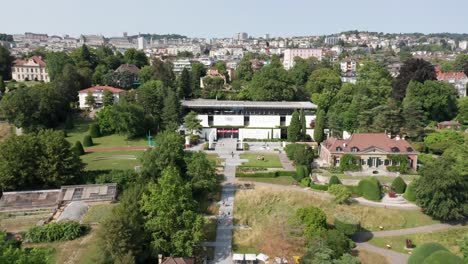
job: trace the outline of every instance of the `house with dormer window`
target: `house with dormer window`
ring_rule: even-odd
[[[324,166],[340,166],[341,158],[347,154],[357,158],[354,161],[359,163],[363,171],[369,170],[370,171],[387,171],[390,167],[400,166],[400,161],[396,161],[395,156],[406,157],[409,169],[417,170],[417,162],[418,152],[414,150],[410,143],[398,136],[393,138],[384,133],[356,133],[345,139],[339,139],[332,136],[320,144],[319,151],[320,158]]]

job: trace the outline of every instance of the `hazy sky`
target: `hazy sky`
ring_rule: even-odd
[[[395,33],[404,32],[445,32],[468,33],[468,0],[462,0],[339,0],[168,0],[30,0],[14,1],[10,0],[0,3],[0,32],[13,33],[31,32],[75,36],[82,34],[103,34],[107,36],[119,36],[125,31],[130,34],[145,33],[177,33],[189,36],[212,37],[230,37],[236,32],[246,32],[250,35],[261,36],[268,32],[271,36],[282,36],[328,34],[353,29]]]

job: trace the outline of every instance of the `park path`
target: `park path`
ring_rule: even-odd
[[[150,148],[151,147],[123,147],[119,148],[86,148],[85,151],[86,153],[101,152],[107,152],[126,151],[144,151]]]
[[[401,253],[396,252],[391,250],[381,248],[367,243],[360,243],[356,242],[356,248],[359,249],[363,249],[374,252],[383,256],[387,259],[389,263],[394,264],[406,264],[408,260],[409,256],[409,255]]]
[[[284,169],[284,170],[291,171],[295,171],[295,168],[292,161],[290,160],[284,152],[282,152],[279,154],[279,158],[281,162]]]

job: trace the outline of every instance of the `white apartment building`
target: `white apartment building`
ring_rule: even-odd
[[[284,55],[283,64],[285,69],[287,70],[291,69],[294,65],[294,59],[295,57],[299,57],[305,59],[307,59],[311,57],[315,57],[319,60],[321,60],[323,55],[323,50],[321,49],[287,49],[284,51]]]
[[[103,99],[104,91],[107,90],[113,93],[114,101],[114,103],[118,102],[120,97],[121,92],[122,93],[126,91],[125,90],[108,86],[96,86],[81,90],[79,92],[79,107],[83,109],[93,108],[97,108],[101,107],[103,103]],[[90,106],[86,104],[86,97],[87,97],[90,92],[94,97],[95,99],[95,104],[94,106]]]
[[[340,67],[342,72],[355,71],[356,71],[357,67],[357,64],[355,60],[354,59],[346,58],[340,62]]]
[[[48,82],[50,81],[49,76],[46,69],[46,64],[40,56],[34,56],[24,60],[19,59],[15,60],[12,69],[12,79],[19,81],[41,81]]]
[[[468,48],[468,41],[464,40],[466,41],[460,41],[459,44],[459,48],[463,50],[467,50]]]
[[[287,139],[287,128],[291,121],[292,114],[294,110],[304,110],[306,120],[307,134],[313,138],[313,132],[315,124],[315,112],[318,107],[310,102],[273,102],[251,101],[229,101],[210,99],[197,99],[195,100],[182,100],[182,106],[186,113],[193,111],[197,112],[202,126],[201,137],[208,138],[211,133],[216,135],[215,139],[226,138],[238,138],[239,140],[250,139]]]
[[[191,61],[188,59],[180,59],[173,61],[173,72],[176,74],[181,74],[184,68],[186,68],[190,71],[192,67],[191,65]]]

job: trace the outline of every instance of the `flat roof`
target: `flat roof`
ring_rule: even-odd
[[[303,102],[295,101],[237,101],[227,100],[205,99],[196,99],[194,100],[182,100],[181,103],[183,107],[190,108],[211,108],[215,109],[224,108],[262,108],[293,109],[317,109],[317,105],[307,101],[301,101]]]

